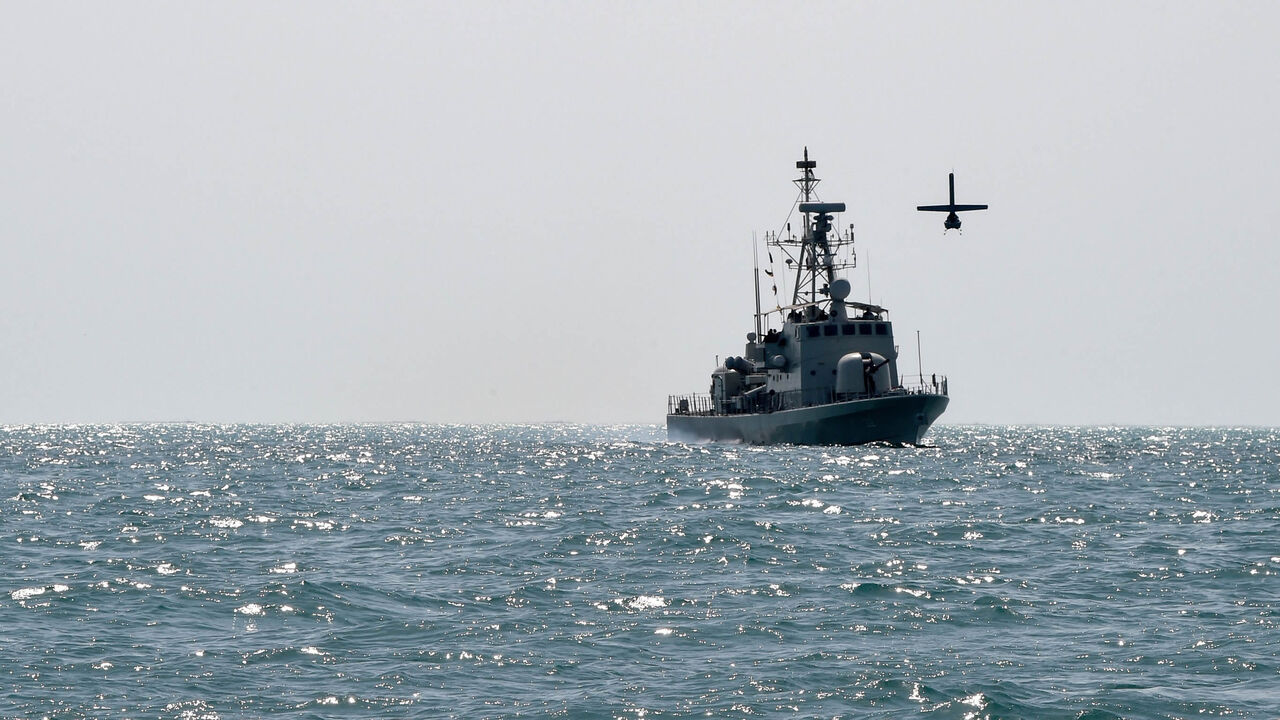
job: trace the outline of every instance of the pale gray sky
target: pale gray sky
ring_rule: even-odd
[[[667,393],[705,391],[715,355],[738,354],[751,323],[751,235],[780,227],[794,197],[794,162],[806,144],[817,161],[823,199],[848,202],[862,259],[870,252],[874,300],[890,307],[907,369],[915,366],[915,329],[923,333],[925,371],[949,374],[953,401],[943,422],[1046,423],[1280,424],[1280,344],[1273,315],[1280,307],[1280,42],[1280,5],[1268,2],[664,3],[550,2],[308,3],[8,3],[0,23],[0,298],[0,422],[195,421],[662,421]],[[961,202],[990,202],[992,210],[966,216],[964,235],[942,234],[941,216],[914,212],[915,205],[942,201],[953,169]],[[853,296],[866,296],[865,275],[858,269]]]

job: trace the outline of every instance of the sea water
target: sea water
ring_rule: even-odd
[[[1280,430],[1262,429],[937,427],[927,448],[758,446],[669,443],[662,428],[649,426],[255,426],[127,425],[0,429],[0,716],[28,718],[455,717],[716,718],[1276,718],[1280,705]]]

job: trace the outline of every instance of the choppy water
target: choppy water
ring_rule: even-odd
[[[811,448],[668,444],[660,427],[492,427],[386,426],[279,427],[116,426],[0,429],[0,717],[579,717],[1106,718],[1277,717],[1280,709],[1280,430],[941,427],[930,435],[937,448]]]

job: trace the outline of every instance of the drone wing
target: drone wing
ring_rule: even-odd
[[[954,210],[958,212],[962,211],[983,210],[988,209],[988,205],[982,204],[981,205],[975,204],[970,205],[955,205]]]
[[[949,212],[952,210],[952,206],[948,205],[929,205],[925,206],[918,206],[916,210],[921,211]],[[958,208],[963,206],[955,206]]]

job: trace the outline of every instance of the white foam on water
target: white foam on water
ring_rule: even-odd
[[[301,519],[296,519],[292,522],[294,527],[301,526],[308,529],[331,530],[334,528],[334,524],[330,521],[313,521]]]
[[[627,607],[637,610],[651,609],[665,607],[669,602],[661,596],[640,595],[620,602]]]
[[[24,588],[10,592],[10,598],[16,601],[21,601],[44,594],[46,591],[46,587],[33,587],[29,588]]]

